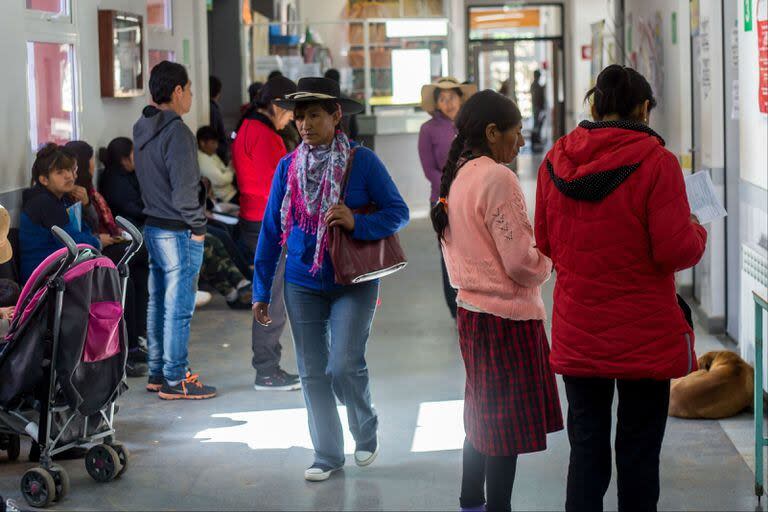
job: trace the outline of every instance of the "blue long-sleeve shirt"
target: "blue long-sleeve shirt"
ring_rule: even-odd
[[[377,212],[370,214],[354,214],[355,226],[352,236],[360,240],[380,240],[396,233],[406,226],[409,220],[409,210],[383,163],[371,150],[357,145],[349,180],[345,204],[353,210],[372,204],[376,204]],[[275,173],[254,259],[253,302],[269,302],[274,277],[282,249],[280,245],[282,234],[280,211],[286,190],[287,172],[294,156],[292,152],[281,159]],[[329,254],[325,254],[321,270],[315,275],[310,274],[316,243],[316,236],[305,232],[295,223],[286,242],[287,254],[285,278],[287,282],[315,290],[330,291],[340,287],[334,281],[334,269]]]
[[[19,228],[19,237],[22,281],[25,282],[43,260],[63,246],[51,232],[51,228],[55,225],[60,227],[70,235],[77,244],[87,244],[99,249],[101,245],[99,239],[93,235],[84,220],[80,231],[70,220],[66,210],[73,203],[65,198],[58,198],[42,186],[38,185],[24,191],[22,209]]]

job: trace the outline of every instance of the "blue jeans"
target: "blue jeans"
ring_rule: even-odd
[[[203,257],[204,243],[192,240],[190,231],[170,231],[146,225],[144,229],[145,241],[149,255],[149,294],[147,326],[149,373],[153,376],[163,375],[166,380],[177,381],[184,378],[188,367],[188,346],[191,320],[195,305],[196,283]]]
[[[298,367],[308,414],[310,432],[315,452],[315,463],[338,467],[345,463],[342,429],[336,403],[336,397],[346,406],[350,430],[358,445],[370,443],[376,438],[378,419],[372,406],[365,352],[378,297],[379,285],[378,281],[348,286],[332,292],[318,291],[285,282],[285,301],[295,346]]]

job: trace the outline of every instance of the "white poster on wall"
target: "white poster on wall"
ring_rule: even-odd
[[[722,33],[723,28],[719,18],[719,7],[709,2],[702,6],[697,40],[699,47],[699,74],[696,78],[700,93],[701,114],[698,128],[701,134],[701,150],[702,158],[699,166],[714,169],[722,169],[724,165],[724,93],[725,86],[722,66],[716,64],[723,60]]]

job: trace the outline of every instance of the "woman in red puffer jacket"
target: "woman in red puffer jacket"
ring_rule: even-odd
[[[569,404],[568,429],[571,451],[566,504],[566,511],[602,510],[602,501],[611,477],[611,424],[614,387],[618,388],[619,399],[616,447],[619,509],[656,510],[659,494],[659,457],[666,424],[670,379],[683,376],[696,369],[693,330],[677,300],[674,273],[697,264],[705,249],[707,233],[690,213],[681,168],[674,154],[664,148],[664,140],[648,126],[649,113],[656,104],[650,85],[642,75],[630,68],[614,65],[604,68],[586,98],[591,98],[593,122],[585,121],[554,145],[539,169],[535,229],[538,249],[552,259],[557,275],[554,302],[551,361],[554,371],[563,375]]]

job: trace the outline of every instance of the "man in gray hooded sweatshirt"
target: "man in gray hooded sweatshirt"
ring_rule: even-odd
[[[136,173],[141,189],[146,219],[144,234],[150,262],[148,318],[149,379],[146,390],[159,392],[159,398],[168,400],[213,398],[217,389],[202,384],[188,369],[188,345],[191,320],[195,305],[196,282],[203,257],[206,222],[204,211],[204,195],[200,183],[196,138],[180,117],[190,111],[192,100],[191,84],[184,66],[164,60],[151,70],[149,86],[154,104],[146,107],[133,129]]]

